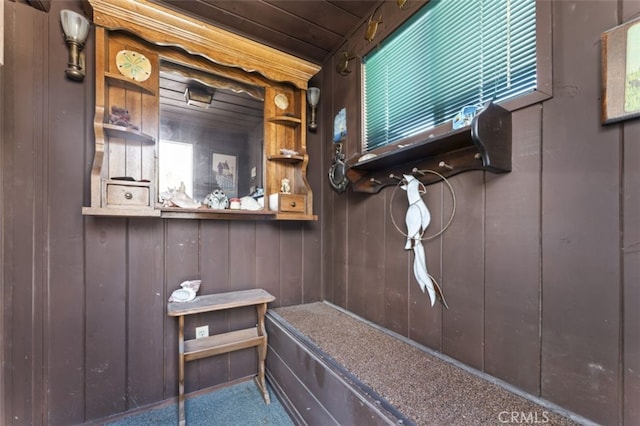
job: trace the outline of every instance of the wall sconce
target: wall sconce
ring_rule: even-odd
[[[188,105],[208,109],[212,102],[213,98],[213,94],[208,92],[199,91],[195,89],[187,87],[185,91],[184,96],[185,100]]]
[[[308,103],[311,108],[311,119],[309,125],[309,129],[314,132],[317,128],[316,115],[316,109],[318,105],[319,101],[320,93],[320,89],[316,87],[309,87],[307,90],[307,97]]]
[[[83,16],[71,10],[63,9],[61,12],[61,22],[65,36],[65,40],[69,47],[70,52],[68,66],[66,70],[66,74],[71,80],[82,81],[85,75],[84,62],[84,53],[81,52],[88,35],[90,24],[88,20]]]

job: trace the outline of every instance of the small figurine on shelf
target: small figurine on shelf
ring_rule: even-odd
[[[223,190],[216,188],[211,193],[206,196],[203,202],[207,205],[212,209],[221,210],[225,209],[229,207],[229,200],[227,196]]]
[[[291,189],[290,182],[288,178],[283,178],[281,181],[281,187],[280,192],[283,193],[287,194],[291,193]]]
[[[139,130],[138,126],[130,123],[130,115],[128,110],[124,108],[116,106],[111,106],[111,112],[109,116],[109,123],[115,125],[133,129],[134,130]]]
[[[201,284],[201,280],[188,280],[190,281],[185,281],[180,284],[180,289],[173,291],[169,299],[169,302],[188,302],[193,300],[196,298],[196,294],[199,289]]]
[[[160,200],[162,203],[162,207],[177,207],[191,209],[196,209],[200,207],[200,203],[195,200],[189,196],[186,192],[185,185],[182,181],[180,185],[177,189],[175,188],[170,188],[166,191],[160,193]]]

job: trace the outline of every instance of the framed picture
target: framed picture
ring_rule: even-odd
[[[640,117],[640,18],[638,18],[604,32],[601,37],[602,47],[602,77],[603,81],[602,112],[602,123],[606,124],[636,117]]]
[[[237,175],[236,156],[232,155],[213,153],[212,160],[212,166],[214,178],[215,181],[218,185],[225,193],[229,199],[237,197]]]

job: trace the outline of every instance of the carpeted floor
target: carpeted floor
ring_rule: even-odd
[[[269,388],[271,403],[267,406],[253,381],[247,381],[196,397],[187,399],[185,403],[185,411],[188,426],[258,426],[293,426],[293,423],[271,389]],[[156,409],[104,424],[110,426],[126,426],[177,425],[178,417],[177,403],[172,405]]]
[[[326,303],[318,303],[280,308],[273,310],[301,332],[358,378],[419,425],[435,426],[440,425],[497,425],[519,423],[530,423],[567,426],[589,423],[541,400],[542,405],[510,391],[499,385],[425,351]]]

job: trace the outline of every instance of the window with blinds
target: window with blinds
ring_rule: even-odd
[[[364,135],[363,150],[367,151],[417,135],[452,119],[464,106],[481,105],[488,101],[498,102],[535,91],[537,82],[536,57],[536,0],[432,0],[363,59],[363,91]]]

